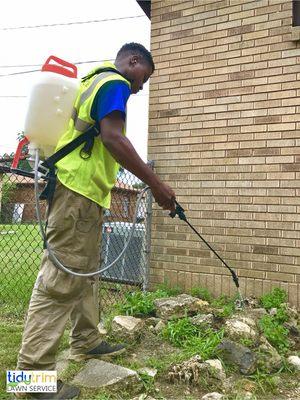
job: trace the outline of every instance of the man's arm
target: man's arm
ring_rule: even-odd
[[[175,200],[175,193],[168,185],[164,184],[152,170],[143,161],[138,154],[129,140],[122,135],[124,124],[121,112],[117,111],[114,111],[102,119],[99,123],[100,125],[101,139],[104,145],[116,160],[118,163],[131,172],[148,185],[151,189],[156,202],[164,209],[174,211],[175,207],[174,198]]]

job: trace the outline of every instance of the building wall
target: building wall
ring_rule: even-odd
[[[176,192],[178,200],[185,208],[188,219],[238,273],[243,294],[259,296],[276,285],[288,289],[290,302],[300,307],[300,130],[299,114],[300,98],[300,42],[292,39],[292,1],[282,0],[207,0],[183,1],[152,0],[152,20],[151,49],[157,69],[150,82],[149,158],[154,160],[156,171]],[[153,220],[151,280],[153,285],[164,281],[180,286],[186,290],[198,285],[207,287],[215,294],[235,294],[235,289],[227,270],[184,223],[170,218],[156,208]]]

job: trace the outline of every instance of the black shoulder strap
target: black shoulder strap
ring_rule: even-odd
[[[60,149],[51,156],[43,161],[42,166],[43,166],[50,169],[53,168],[56,163],[82,144],[90,139],[92,139],[96,136],[99,135],[99,132],[95,126],[94,126],[90,128],[85,132],[81,134],[72,141],[67,144]]]

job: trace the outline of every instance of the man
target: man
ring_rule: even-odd
[[[46,235],[49,245],[59,260],[67,267],[77,272],[91,272],[99,269],[99,259],[102,224],[102,208],[110,208],[111,190],[114,185],[120,164],[134,174],[149,186],[157,203],[164,209],[173,211],[175,195],[172,189],[165,185],[141,159],[125,135],[126,104],[130,94],[138,93],[154,71],[154,65],[151,54],[141,45],[136,43],[128,43],[119,50],[114,64],[107,63],[103,66],[109,69],[104,72],[97,68],[83,79],[68,130],[58,142],[59,149],[94,125],[99,128],[100,134],[88,148],[84,145],[70,153],[57,163],[57,184],[49,212]],[[118,354],[125,349],[122,345],[113,346],[101,340],[97,328],[98,319],[93,294],[94,279],[79,277],[64,273],[53,265],[45,251],[41,267],[32,294],[18,361],[18,370],[55,370],[55,355],[67,321],[71,319],[70,348],[70,359],[77,361],[85,359]],[[76,388],[59,382],[56,397],[39,394],[33,395],[37,398],[74,398],[80,391]]]

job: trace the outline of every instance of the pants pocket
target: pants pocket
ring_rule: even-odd
[[[75,276],[71,274],[62,271],[54,265],[49,258],[48,254],[45,254],[42,267],[39,276],[38,288],[45,291],[52,297],[58,300],[65,300],[74,299],[80,296],[84,288],[84,284],[87,278]],[[87,272],[87,257],[70,255],[63,255],[56,252],[54,253],[57,257],[67,268],[76,272]]]

